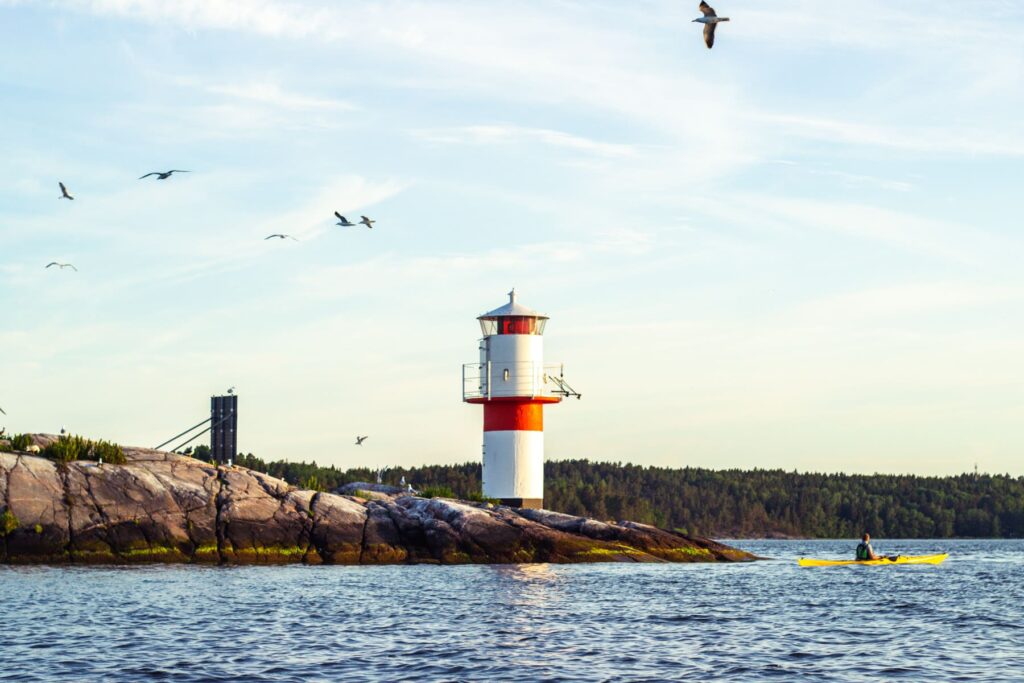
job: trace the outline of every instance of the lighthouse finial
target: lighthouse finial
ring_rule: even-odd
[[[513,288],[508,294],[510,298],[510,303],[515,303],[516,295],[515,288]]]

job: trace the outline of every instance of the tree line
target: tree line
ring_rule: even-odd
[[[715,470],[688,467],[677,469],[583,460],[565,460],[545,463],[545,508],[603,520],[630,520],[701,535],[731,537],[791,536],[829,538],[857,537],[866,531],[876,537],[905,538],[991,537],[1024,538],[1024,476],[973,474],[939,477],[876,474],[862,475],[787,472],[782,470]],[[238,457],[237,464],[274,475],[298,486],[328,491],[354,481],[375,481],[375,473],[369,468],[340,469],[303,462],[275,461],[269,463],[247,453]],[[396,485],[403,476],[416,487],[446,487],[462,498],[481,492],[481,464],[475,462],[452,465],[435,465],[387,470],[383,482]],[[209,459],[208,450],[200,446],[194,456]]]

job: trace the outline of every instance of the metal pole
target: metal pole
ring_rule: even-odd
[[[154,447],[153,450],[158,450],[167,444],[186,434],[208,422],[209,422],[214,418],[210,417],[184,431],[179,434],[172,437],[159,445]]]
[[[231,417],[231,412],[229,414],[203,431],[198,433],[176,447],[172,449],[172,452],[184,446],[193,441],[200,436],[208,432],[227,420]]]

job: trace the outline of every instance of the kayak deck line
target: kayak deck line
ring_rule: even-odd
[[[934,555],[916,556],[899,556],[895,559],[883,558],[876,560],[830,560],[807,558],[799,558],[798,565],[804,567],[827,566],[863,565],[874,566],[904,564],[927,564],[936,565],[940,564],[948,557],[948,553]]]

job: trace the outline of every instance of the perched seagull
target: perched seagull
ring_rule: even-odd
[[[235,390],[235,389],[234,385],[226,390],[226,394],[231,395],[233,395]]]
[[[351,222],[346,218],[339,213],[340,212],[335,211],[335,215],[339,220],[338,225],[345,227],[351,227],[357,225],[357,224]]]
[[[290,235],[282,234],[271,234],[265,238],[264,237],[265,241],[274,238],[284,239],[286,238],[291,239],[295,241],[299,241]]]
[[[169,178],[173,173],[178,172],[191,172],[186,170],[173,169],[166,172],[150,172],[145,175],[140,177],[139,179],[143,179],[152,176],[156,175],[158,180],[163,180]]]
[[[65,198],[69,200],[74,200],[74,196],[70,195],[66,187],[63,183],[59,181],[59,186],[62,193],[61,198]]]
[[[356,439],[355,445],[362,445],[362,443],[369,437],[367,436],[357,436]]]
[[[57,266],[61,269],[67,268],[69,267],[77,272],[77,268],[72,264],[68,263],[51,262],[44,267],[49,268],[53,266]]]
[[[64,426],[62,425],[60,432],[60,435],[64,435],[66,434],[66,430]]]
[[[727,17],[718,17],[715,11],[712,7],[702,0],[698,8],[704,16],[693,20],[693,22],[702,23],[705,25],[703,32],[705,42],[708,49],[713,48],[716,24],[720,22],[725,22],[731,20]]]
[[[404,474],[401,478],[400,483],[401,486],[405,486],[406,484],[406,480]]]
[[[365,225],[372,230],[372,225],[377,221],[371,219],[366,216],[361,216],[361,221],[358,223]]]

